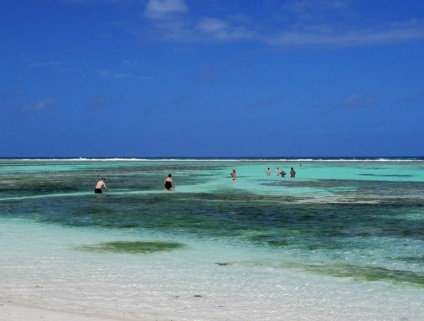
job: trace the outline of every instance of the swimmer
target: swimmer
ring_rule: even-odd
[[[175,188],[174,183],[172,177],[172,176],[170,173],[167,178],[166,178],[164,182],[164,186],[165,190],[169,191],[174,190],[175,192]]]
[[[97,182],[95,189],[95,193],[102,193],[102,188],[104,188],[108,190],[109,191],[110,191],[106,185],[105,183],[106,179],[104,178],[103,178]]]
[[[290,173],[290,177],[295,177],[296,173],[296,172],[293,168],[292,166]]]
[[[266,176],[267,174],[269,176],[271,173],[270,168],[268,168],[266,172]]]
[[[230,174],[232,178],[233,181],[235,181],[237,177],[236,172],[236,171],[234,168],[231,174]]]

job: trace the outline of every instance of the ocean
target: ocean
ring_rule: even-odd
[[[355,158],[144,159],[140,158],[0,159],[0,304],[8,301],[79,313],[108,315],[130,320],[185,321],[348,320],[424,320],[424,157],[406,158]],[[110,191],[94,194],[95,183],[103,176]],[[175,191],[166,192],[162,184],[170,172],[175,181]],[[277,167],[289,174],[284,177],[276,175]],[[235,168],[238,178],[233,182],[230,174]],[[295,178],[289,175],[291,167],[297,172]]]

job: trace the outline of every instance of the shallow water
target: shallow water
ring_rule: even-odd
[[[0,297],[46,306],[93,312],[100,311],[127,317],[144,317],[159,320],[424,320],[422,301],[424,294],[424,161],[418,160],[325,161],[321,160],[298,161],[278,160],[0,160],[0,233],[2,262],[0,271],[4,277],[0,284]],[[111,191],[96,196],[93,191],[96,180],[104,176]],[[176,186],[176,192],[164,192],[162,182],[172,172]],[[288,174],[291,166],[298,172],[295,178],[276,176],[275,167],[283,168]],[[237,171],[237,180],[233,182],[229,174],[234,167]],[[265,175],[266,167],[271,167],[271,176]]]

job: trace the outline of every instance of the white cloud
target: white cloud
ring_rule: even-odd
[[[146,30],[157,39],[164,41],[185,42],[236,41],[258,41],[270,46],[288,47],[309,46],[338,47],[346,47],[371,46],[424,40],[424,20],[412,20],[399,23],[372,24],[369,20],[358,20],[358,13],[353,10],[354,0],[324,0],[319,2],[310,0],[292,1],[279,7],[282,11],[270,16],[266,21],[257,20],[255,21],[251,18],[244,19],[242,23],[234,17],[245,16],[242,12],[231,13],[226,17],[214,15],[210,13],[208,17],[189,13],[189,8],[184,0],[148,0],[144,10],[144,16],[150,25]]]
[[[264,38],[266,44],[278,46],[312,46],[316,45],[325,46],[362,46],[390,44],[406,42],[424,39],[424,23],[419,21],[413,21],[401,24],[395,24],[383,27],[379,27],[355,30],[355,29],[338,30],[334,27],[325,26],[325,28],[318,26],[288,31],[284,31],[276,35]]]
[[[188,13],[188,7],[184,1],[185,0],[148,0],[144,10],[144,16],[150,25],[147,29],[149,38],[164,40],[170,40],[176,42],[184,42],[191,41],[193,37],[191,33],[192,31],[189,24],[190,22],[189,18],[186,14]]]
[[[152,19],[160,19],[158,20],[166,19],[170,16],[177,14],[181,14],[187,12],[188,8],[184,0],[149,0],[146,5],[144,13],[145,17]]]
[[[226,22],[220,19],[212,18],[202,18],[197,25],[197,29],[203,34],[205,34],[214,39],[219,40],[230,40],[245,39],[252,38],[255,34],[243,27],[235,27],[231,26]]]

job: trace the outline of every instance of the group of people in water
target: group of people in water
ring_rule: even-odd
[[[175,191],[175,185],[172,176],[172,174],[169,174],[167,178],[164,181],[164,189],[167,191]],[[95,189],[95,193],[99,193],[98,194],[102,193],[103,188],[109,191],[110,191],[106,184],[106,180],[105,178],[101,178],[97,183]],[[277,166],[276,171],[277,176],[281,176],[284,177],[286,176],[286,172],[278,167]],[[230,176],[234,182],[237,178],[236,170],[234,168],[230,174]],[[295,177],[296,173],[296,172],[292,166],[290,172],[290,177]],[[266,172],[267,176],[271,175],[271,171],[269,167]]]
[[[169,174],[167,178],[165,179],[164,183],[164,187],[166,191],[171,191],[171,190],[175,191],[175,185],[172,176],[172,174]],[[105,178],[101,178],[97,183],[95,189],[95,193],[99,193],[98,194],[102,193],[102,190],[103,188],[109,191],[111,190],[106,186],[106,180]]]
[[[279,176],[284,177],[286,176],[286,172],[278,167],[276,169],[276,175]],[[290,177],[294,178],[296,174],[296,172],[292,166],[290,172]],[[266,173],[268,176],[271,175],[271,171],[269,167],[266,172]]]

